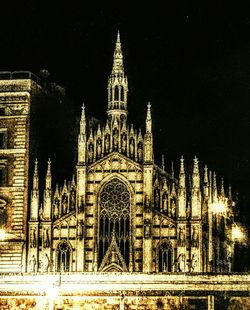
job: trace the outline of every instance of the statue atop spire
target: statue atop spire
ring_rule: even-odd
[[[122,114],[126,119],[127,111],[127,98],[128,86],[127,77],[125,76],[123,64],[123,57],[120,39],[120,34],[118,30],[113,59],[113,65],[111,74],[109,78],[108,85],[108,108],[107,112],[109,116],[111,115],[112,123],[115,117],[119,119]]]

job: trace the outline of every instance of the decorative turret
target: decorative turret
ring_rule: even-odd
[[[197,157],[195,157],[194,160],[193,172],[192,177],[192,189],[191,208],[191,214],[192,218],[200,218],[201,216],[201,201],[200,184],[199,165],[199,163]]]
[[[217,185],[216,178],[216,174],[214,171],[213,178],[213,190],[212,192],[213,202],[217,202],[218,198],[217,191]]]
[[[51,161],[52,160],[48,159],[47,166],[46,181],[46,190],[50,190],[51,192]]]
[[[224,182],[223,177],[221,180],[221,187],[220,194],[221,198],[225,198]]]
[[[38,219],[39,201],[39,185],[38,168],[38,162],[36,158],[35,162],[33,178],[33,187],[31,195],[31,212],[30,216],[31,220],[36,220]]]
[[[162,155],[162,159],[161,168],[164,173],[165,171],[165,159],[163,153]]]
[[[186,190],[185,179],[184,160],[183,155],[180,160],[180,164],[179,181],[178,200],[178,218],[182,218],[186,217]]]
[[[204,169],[204,173],[203,188],[205,198],[208,198],[209,194],[209,185],[208,174],[208,170],[207,165],[205,165]]]
[[[195,189],[199,189],[200,185],[200,181],[199,170],[198,158],[195,156],[194,160],[194,164],[192,178],[192,188]]]
[[[46,179],[45,183],[44,200],[43,217],[46,220],[50,220],[51,218],[51,163],[50,159],[48,159],[47,168]]]
[[[78,138],[78,162],[80,165],[80,163],[84,164],[86,161],[86,124],[85,107],[83,103],[82,110],[82,111],[80,123],[80,130]]]
[[[147,110],[146,125],[146,131],[144,139],[144,161],[147,162],[152,162],[153,160],[153,144],[152,127],[151,108],[151,106],[150,101],[147,106]]]
[[[180,166],[179,181],[179,187],[183,189],[185,189],[185,175],[184,164],[184,160],[183,155],[180,160]]]
[[[111,74],[109,78],[108,85],[108,108],[107,112],[110,120],[113,122],[116,117],[120,120],[121,118],[126,119],[127,111],[127,99],[128,85],[127,78],[124,73],[123,60],[123,56],[121,46],[119,30],[117,34],[117,39],[114,53],[113,66]]]

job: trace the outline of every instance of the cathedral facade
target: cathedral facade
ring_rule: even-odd
[[[192,172],[188,174],[185,160],[181,157],[177,177],[173,171],[166,171],[164,161],[159,167],[154,160],[153,128],[150,102],[147,106],[145,128],[138,129],[128,122],[128,82],[124,69],[120,37],[118,33],[115,47],[112,70],[108,80],[107,120],[104,126],[99,125],[89,130],[85,113],[85,106],[82,107],[78,139],[78,159],[71,181],[65,181],[63,185],[52,188],[51,160],[48,161],[45,185],[41,184],[39,162],[30,163],[29,139],[30,109],[33,103],[33,94],[41,91],[40,83],[31,76],[20,77],[15,75],[0,81],[1,137],[0,163],[1,173],[0,196],[1,227],[4,237],[0,244],[0,272],[29,272],[36,273],[59,272],[141,272],[148,273],[231,272],[234,254],[232,236],[233,213],[234,204],[230,189],[226,194],[222,180],[218,191],[216,175],[205,167],[201,167],[197,158],[193,159]],[[31,192],[29,186],[29,172],[32,168],[33,177],[30,181]]]
[[[225,194],[223,182],[217,191],[216,174],[209,171],[207,167],[200,167],[198,159],[194,157],[191,176],[186,173],[184,158],[180,159],[179,172],[176,178],[172,172],[165,171],[164,159],[160,167],[154,161],[153,129],[150,103],[148,103],[144,130],[136,129],[128,121],[128,104],[127,100],[128,88],[128,81],[124,71],[123,58],[119,33],[118,32],[113,59],[113,68],[108,80],[107,120],[104,126],[99,125],[95,128],[88,129],[84,104],[82,108],[78,140],[78,161],[71,181],[65,181],[63,186],[52,190],[51,161],[48,162],[44,194],[39,198],[39,163],[35,161],[32,190],[30,197],[27,242],[27,252],[26,271],[31,272],[142,272],[152,273],[199,272],[231,272],[233,258],[233,250],[231,234],[233,218],[233,203],[230,191]]]

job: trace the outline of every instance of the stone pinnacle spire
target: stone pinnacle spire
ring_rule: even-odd
[[[48,159],[47,166],[46,181],[46,189],[51,189],[51,161],[52,160]]]
[[[128,86],[127,77],[125,76],[123,62],[123,57],[120,38],[120,34],[118,30],[117,36],[113,58],[113,65],[111,74],[108,81],[108,109],[107,111],[108,115],[112,115],[113,121],[115,117],[119,118],[122,114],[126,116],[127,114],[127,98]]]
[[[180,160],[180,165],[179,180],[179,184],[180,188],[185,188],[185,171],[184,164],[184,160],[183,155]]]
[[[120,38],[120,34],[118,30],[117,37],[114,54],[113,63],[112,74],[117,74],[124,75],[123,60],[123,56],[122,52]]]
[[[33,190],[38,190],[38,181],[39,183],[38,178],[38,161],[36,157],[35,162],[34,170],[33,179]]]
[[[148,102],[147,106],[147,110],[146,125],[146,132],[147,132],[151,133],[152,131],[152,123],[151,110],[151,106],[150,102]]]

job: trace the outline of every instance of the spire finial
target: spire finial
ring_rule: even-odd
[[[228,197],[231,201],[232,199],[232,189],[231,184],[229,184]]]
[[[197,157],[195,155],[194,159],[194,163],[193,174],[199,174],[199,162]]]
[[[36,157],[35,161],[34,172],[34,176],[37,176],[38,174],[38,161]]]
[[[51,162],[50,158],[48,158],[47,165],[47,175],[51,175]]]
[[[39,183],[38,178],[38,161],[36,157],[35,162],[34,170],[33,179],[33,190],[35,190],[33,191],[38,190],[38,181]]]
[[[208,170],[207,165],[205,165],[204,170],[204,182],[207,186],[208,182]]]
[[[179,181],[179,184],[180,188],[184,189],[185,187],[185,171],[184,164],[184,160],[183,156],[181,156],[180,163]]]
[[[165,158],[163,153],[162,156],[162,167],[161,167],[164,172],[165,172]]]
[[[120,34],[118,30],[116,44],[115,43],[114,57],[113,64],[112,75],[117,75],[115,74],[124,75],[123,60],[123,56],[122,52],[120,38]]]
[[[180,163],[180,174],[185,174],[184,167],[184,158],[185,157],[181,156]]]
[[[146,132],[150,132],[151,134],[152,130],[152,125],[151,110],[151,104],[152,103],[148,102],[147,106],[147,110],[146,125]]]
[[[216,172],[214,172],[213,177],[213,201],[216,202],[217,200],[217,187],[216,176]]]
[[[172,160],[171,165],[171,171],[172,181],[174,181],[174,164]]]
[[[120,43],[120,31],[118,29],[117,34],[117,39],[116,44],[119,43]]]
[[[224,184],[224,180],[225,179],[221,178],[221,189],[220,193],[223,198],[225,195]]]

